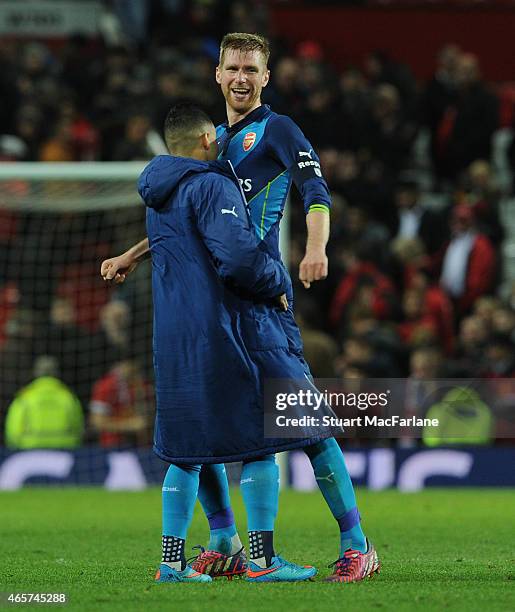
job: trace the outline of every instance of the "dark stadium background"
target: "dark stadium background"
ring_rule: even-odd
[[[68,610],[309,610],[373,609],[398,610],[513,610],[513,533],[515,470],[515,201],[513,175],[515,168],[515,0],[147,0],[0,0],[0,608],[10,593],[66,593]],[[407,392],[398,412],[420,416],[442,408],[442,385],[470,386],[468,400],[450,409],[462,431],[445,439],[394,437],[373,439],[365,432],[341,441],[365,528],[382,561],[381,577],[355,585],[322,583],[337,553],[338,529],[323,501],[304,453],[281,454],[281,490],[275,548],[288,559],[318,567],[316,583],[253,585],[219,580],[207,589],[155,584],[154,577],[161,550],[161,486],[166,467],[151,451],[153,410],[151,267],[143,261],[123,285],[108,285],[99,276],[101,261],[122,252],[145,235],[144,210],[134,186],[143,164],[162,151],[161,126],[170,105],[185,99],[196,101],[218,122],[224,121],[225,106],[214,76],[221,37],[230,30],[266,34],[272,42],[271,79],[263,101],[296,120],[318,152],[333,197],[328,279],[306,290],[295,280],[305,244],[304,210],[294,189],[282,224],[283,244],[295,285],[296,314],[313,374],[332,383],[388,380]],[[50,422],[55,406],[68,402],[78,425],[56,444],[28,443],[22,420],[9,431],[7,414],[22,414],[29,384],[34,418]],[[472,227],[476,235],[461,274],[449,254],[450,240]],[[132,427],[131,433],[104,432],[91,415],[106,406]],[[198,507],[188,534],[187,549],[206,540],[208,523]],[[238,486],[230,490],[238,529],[246,545],[246,521]],[[51,378],[61,391],[39,410],[38,384]],[[231,484],[238,482],[239,465],[228,465]],[[463,283],[465,289],[454,295],[447,290]],[[416,204],[415,214],[398,212]],[[440,284],[442,266],[448,283]]]
[[[227,31],[259,31],[272,41],[271,80],[263,101],[297,121],[318,152],[333,198],[329,278],[306,291],[296,282],[296,312],[303,331],[306,353],[315,376],[429,379],[461,377],[494,381],[508,404],[512,401],[515,366],[515,211],[512,178],[515,163],[514,122],[515,3],[510,1],[288,2],[207,0],[203,1],[0,3],[0,154],[2,162],[121,162],[151,159],[170,105],[184,99],[198,101],[218,123],[224,120],[224,103],[213,77],[220,38]],[[122,287],[107,286],[98,275],[100,262],[144,235],[142,207],[115,216],[105,211],[55,213],[12,209],[7,189],[0,201],[0,424],[17,392],[33,379],[36,359],[50,355],[58,366],[61,379],[79,396],[87,426],[71,470],[57,481],[102,483],[108,479],[111,452],[123,446],[126,460],[142,466],[141,482],[158,483],[163,467],[148,451],[152,427],[151,306],[146,264]],[[128,380],[137,381],[146,419],[138,434],[129,438],[102,436],[90,424],[89,409],[121,362]],[[513,473],[491,474],[498,446],[512,459],[509,433],[513,410],[506,409],[482,448],[453,450],[470,458],[470,468],[461,474],[432,474],[429,455],[427,484],[513,485]],[[458,224],[473,225],[481,239],[478,255],[466,268],[467,291],[453,297],[438,284],[455,217]],[[397,485],[400,466],[423,445],[392,440],[368,447],[362,440],[345,443],[360,465],[377,466],[377,449],[393,464],[391,475],[374,477],[372,467],[353,471],[358,483]],[[295,280],[305,241],[303,210],[294,189],[289,207],[289,264]],[[424,212],[417,239],[399,238],[399,206],[416,200]],[[303,489],[315,485],[298,458],[291,458],[291,480]],[[13,488],[12,482],[56,480],[48,475],[5,476],[4,487]],[[5,462],[15,449],[0,449]],[[89,19],[76,17],[85,7]]]

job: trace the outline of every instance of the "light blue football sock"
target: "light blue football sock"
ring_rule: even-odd
[[[186,535],[191,522],[198,491],[199,481],[200,465],[181,465],[171,464],[165,476],[162,489],[162,533],[166,536],[173,536],[177,538],[186,539]]]
[[[253,562],[262,567],[270,566],[272,558],[275,554],[273,546],[273,532],[278,509],[279,485],[279,472],[274,455],[268,455],[257,459],[244,462],[240,481],[242,495],[247,514],[250,552],[250,557]]]
[[[247,513],[248,531],[273,531],[278,509],[279,485],[279,472],[274,455],[269,455],[256,459],[243,462],[240,484],[244,503]]]
[[[367,548],[366,539],[360,524],[360,517],[357,507],[355,495],[351,479],[347,469],[342,451],[335,439],[331,438],[304,448],[311,462],[318,485],[332,513],[339,525],[340,531],[340,557],[347,549],[351,548],[364,553]]]
[[[233,554],[242,548],[241,541],[237,533],[229,495],[229,487],[224,464],[210,464],[202,466],[199,485],[198,497],[209,523],[210,529],[210,539],[208,545],[208,550],[214,550],[229,555]]]

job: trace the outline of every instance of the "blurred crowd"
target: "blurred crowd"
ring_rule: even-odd
[[[492,140],[500,125],[499,100],[492,85],[482,80],[480,58],[450,43],[435,58],[435,74],[428,83],[415,80],[408,63],[397,62],[381,51],[372,51],[358,64],[336,72],[317,41],[306,41],[291,49],[274,33],[270,83],[264,92],[264,101],[299,124],[319,154],[333,200],[331,240],[328,249],[330,277],[307,291],[296,286],[296,312],[303,331],[307,359],[315,377],[510,378],[515,374],[515,282],[505,281],[502,244],[510,230],[500,216],[500,207],[512,188],[500,185],[492,163]],[[161,128],[170,105],[184,99],[198,101],[218,123],[224,120],[224,101],[214,78],[219,39],[225,30],[268,32],[266,3],[160,1],[149,12],[145,2],[108,3],[101,39],[89,40],[75,35],[60,45],[9,41],[0,50],[0,159],[4,161],[122,161],[148,159],[162,151]],[[18,213],[0,208],[0,423],[23,393],[36,395],[30,384],[59,380],[72,392],[70,415],[76,414],[76,397],[87,415],[86,440],[112,445],[149,443],[152,421],[151,317],[147,268],[120,290],[104,285],[98,275],[100,260],[119,251],[113,237],[129,221],[102,213],[55,215]],[[290,268],[295,279],[305,244],[305,222],[298,194],[293,190],[290,206]],[[144,232],[142,211],[130,219],[137,231]],[[85,424],[71,417],[79,432],[76,443],[83,439]],[[515,166],[515,145],[507,148],[507,163]],[[12,428],[19,427],[19,418],[12,417]],[[8,438],[15,447],[16,430]],[[128,285],[139,281],[137,292]]]

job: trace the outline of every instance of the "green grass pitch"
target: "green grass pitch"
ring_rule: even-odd
[[[330,573],[326,566],[338,556],[338,533],[336,525],[318,492],[306,494],[287,491],[282,493],[276,532],[276,550],[289,560],[316,565],[319,569],[318,581],[298,584],[248,584],[241,580],[229,582],[224,578],[210,585],[156,584],[152,579],[160,556],[160,490],[155,488],[133,493],[116,493],[94,488],[72,489],[34,488],[0,494],[0,591],[33,592],[67,592],[70,600],[65,610],[182,611],[255,610],[259,611],[392,610],[515,610],[514,575],[515,491],[486,489],[480,490],[429,490],[414,494],[401,494],[395,491],[372,492],[359,490],[358,499],[365,529],[375,544],[384,566],[379,577],[357,584],[323,584],[319,579]],[[197,506],[187,545],[206,544],[207,523]],[[245,535],[245,518],[239,491],[233,491],[234,506],[241,535]],[[50,607],[11,605],[10,609],[37,609]]]

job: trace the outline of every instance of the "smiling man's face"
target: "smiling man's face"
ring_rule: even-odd
[[[216,69],[216,80],[220,85],[228,107],[234,113],[242,118],[261,104],[261,91],[268,83],[270,73],[266,66],[263,54],[258,50],[246,52],[230,48],[225,51],[222,62]]]

